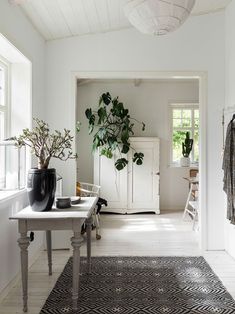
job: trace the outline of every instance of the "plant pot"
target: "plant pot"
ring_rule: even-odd
[[[181,157],[180,162],[181,167],[189,167],[190,165],[190,158],[188,157]]]
[[[56,171],[54,168],[48,169],[41,169],[33,168],[28,171],[27,186],[28,196],[30,205],[34,211],[40,212],[43,211],[50,211],[54,202],[55,193],[56,189]]]

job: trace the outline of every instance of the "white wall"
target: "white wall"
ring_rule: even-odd
[[[44,118],[45,91],[45,78],[44,74],[45,68],[45,42],[43,38],[37,32],[18,6],[11,6],[7,0],[2,0],[0,3],[0,33],[2,34],[17,48],[32,62],[33,74],[33,83],[32,90],[33,88],[32,101],[32,112],[33,116],[38,117]]]
[[[221,157],[222,134],[221,123],[221,109],[224,102],[224,72],[225,68],[224,61],[224,11],[214,14],[192,17],[177,31],[166,36],[158,37],[143,35],[132,29],[103,34],[85,36],[47,42],[47,102],[46,113],[52,124],[57,127],[65,127],[74,128],[75,116],[75,109],[71,103],[72,96],[71,75],[73,71],[185,71],[204,71],[208,73],[208,111],[207,125],[208,129],[207,136],[208,143],[207,148],[207,172],[208,203],[204,208],[207,212],[208,224],[207,228],[208,236],[206,247],[210,249],[224,249],[224,232],[222,224],[223,218],[223,203]],[[74,193],[76,165],[72,162],[66,162],[66,164],[56,163],[64,179],[66,187],[65,193]]]
[[[18,230],[18,226],[16,221],[10,221],[8,218],[23,208],[28,205],[28,201],[26,192],[20,192],[20,194],[3,201],[0,200],[0,214],[1,218],[0,225],[0,248],[1,252],[0,259],[1,270],[0,275],[0,292],[4,289],[15,276],[19,273],[20,261],[20,252],[17,241],[19,237]],[[29,251],[29,265],[31,262],[34,258],[42,244],[42,233],[36,233],[35,236],[35,240],[31,243]]]
[[[226,65],[225,70],[225,75],[226,73],[225,80],[226,85],[225,92],[226,92],[225,96],[226,102],[225,100],[225,105],[226,107],[235,106],[235,70],[234,72],[235,66],[235,1],[233,0],[232,0],[230,4],[227,7],[225,13],[225,48]]]
[[[135,128],[135,136],[158,136],[160,140],[160,206],[161,210],[174,209],[183,209],[188,191],[188,183],[182,178],[189,175],[189,168],[176,168],[169,167],[169,126],[169,104],[172,102],[198,103],[199,89],[197,82],[184,82],[175,80],[175,82],[164,81],[152,82],[143,81],[137,86],[134,85],[134,81],[127,80],[119,81],[102,81],[78,86],[77,99],[78,106],[77,115],[77,120],[81,122],[81,130],[78,136],[77,148],[79,156],[78,161],[78,180],[85,182],[93,182],[93,157],[91,152],[92,142],[92,136],[88,136],[88,122],[84,113],[86,109],[90,107],[96,109],[98,105],[98,99],[103,92],[109,91],[113,97],[119,96],[119,98],[129,110],[132,116],[137,119],[146,123],[146,128],[145,132],[141,132],[141,126]]]
[[[235,107],[235,87],[234,89],[235,83],[235,1],[233,0],[230,4],[226,9],[225,17],[226,45],[226,75],[225,79],[226,87],[225,92],[226,90],[225,99],[226,99],[225,104],[226,107]],[[225,221],[225,237],[226,249],[235,259],[235,247],[234,243],[235,235],[235,226],[231,225],[227,219]],[[228,122],[233,113],[235,113],[235,108],[234,111],[229,111],[226,116]],[[224,210],[226,210],[226,205],[223,206]]]
[[[16,6],[11,6],[7,0],[0,0],[0,33],[3,35],[25,55],[32,63],[33,76],[32,95],[32,112],[33,116],[44,118],[45,88],[45,42],[32,26],[20,9]],[[0,276],[0,291],[7,286],[9,282],[13,279],[20,270],[19,257],[19,250],[16,242],[18,237],[17,224],[9,221],[9,217],[13,213],[23,208],[27,203],[26,193],[20,196],[18,195],[9,201],[0,201],[0,253],[1,251],[0,260],[1,269]],[[35,241],[30,249],[30,256],[35,254],[41,246],[42,242],[42,233],[37,233]]]
[[[31,126],[31,114],[32,116],[31,107],[31,65],[28,63],[12,63],[10,67],[11,71],[11,99],[10,97],[11,105],[11,125],[10,132],[9,136],[16,136],[22,133],[22,129]]]

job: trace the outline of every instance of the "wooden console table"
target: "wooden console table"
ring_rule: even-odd
[[[23,311],[27,313],[28,307],[27,308],[28,292],[28,248],[30,243],[30,239],[27,235],[27,231],[46,231],[48,256],[49,274],[50,276],[52,273],[51,244],[51,230],[73,230],[74,235],[71,239],[71,244],[73,248],[73,292],[72,290],[73,310],[77,310],[77,305],[79,289],[80,254],[80,247],[83,243],[83,239],[81,235],[81,226],[86,220],[87,226],[87,254],[88,272],[91,272],[91,217],[96,205],[98,197],[82,197],[80,203],[67,209],[57,209],[53,207],[52,211],[44,212],[38,212],[32,211],[31,207],[29,206],[20,211],[11,217],[10,219],[18,220],[18,227],[20,235],[18,242],[21,252],[21,271],[22,277],[23,299]]]

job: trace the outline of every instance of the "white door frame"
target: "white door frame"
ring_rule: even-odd
[[[170,71],[164,72],[152,71],[154,72],[139,71],[135,72],[131,71],[116,71],[104,72],[76,71],[71,73],[71,107],[74,113],[74,133],[76,137],[75,129],[77,113],[77,79],[137,79],[135,78],[142,79],[198,79],[199,83],[199,101],[200,123],[199,130],[200,134],[199,173],[199,178],[200,182],[199,189],[199,228],[200,232],[199,239],[199,246],[203,254],[207,249],[208,238],[207,231],[207,212],[208,208],[207,203],[207,121],[207,72],[195,71]]]

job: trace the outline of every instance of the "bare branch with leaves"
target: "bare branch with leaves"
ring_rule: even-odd
[[[47,169],[51,158],[56,158],[65,161],[69,159],[76,159],[78,154],[73,154],[72,149],[72,144],[74,137],[70,133],[71,131],[67,129],[64,129],[63,132],[56,130],[51,134],[48,124],[44,121],[36,118],[34,118],[35,126],[31,131],[27,128],[23,129],[23,133],[19,137],[15,137],[16,145],[20,147],[24,145],[30,147],[31,153],[37,157],[38,161],[38,169]]]

